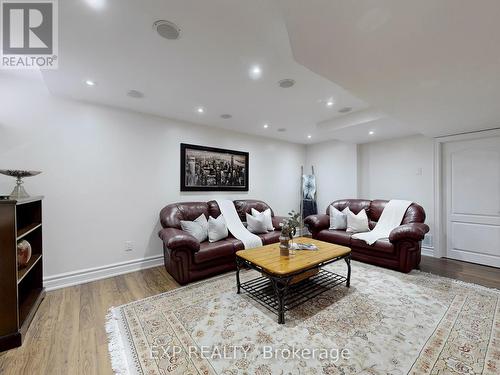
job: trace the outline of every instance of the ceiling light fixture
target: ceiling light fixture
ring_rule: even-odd
[[[250,69],[249,74],[252,79],[256,80],[262,77],[262,68],[258,65],[253,65]]]
[[[201,114],[203,114],[205,111],[206,110],[202,107],[198,107],[196,111]]]
[[[308,135],[307,138],[310,139],[312,138],[312,135]]]
[[[88,5],[92,8],[96,10],[102,10],[106,5],[106,0],[85,0]]]
[[[369,135],[373,135],[376,133],[373,131],[369,131]]]
[[[172,22],[164,20],[159,20],[153,23],[153,29],[162,37],[169,40],[175,40],[179,39],[181,34],[181,30],[177,25]]]
[[[263,125],[263,128],[267,129],[269,126],[267,123]]]
[[[96,84],[96,82],[92,80],[85,80],[85,84],[88,86],[95,86]]]
[[[334,105],[334,101],[332,100],[328,100],[326,104],[327,107],[332,107]]]

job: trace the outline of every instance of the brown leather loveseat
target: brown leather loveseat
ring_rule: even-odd
[[[186,202],[170,204],[160,211],[160,221],[163,229],[158,233],[163,242],[165,267],[178,283],[183,284],[235,269],[235,252],[244,249],[243,243],[230,235],[227,239],[211,243],[207,240],[201,243],[191,235],[181,229],[180,220],[193,221],[202,214],[216,218],[221,214],[217,201],[207,202]],[[251,213],[252,208],[261,212],[271,207],[264,202],[256,200],[234,200],[234,204],[239,216],[242,221],[246,221],[246,213]],[[275,216],[271,208],[273,224],[275,231],[259,235],[264,245],[279,242],[280,230],[279,224],[284,219]]]
[[[421,242],[429,229],[425,222],[425,211],[420,205],[413,203],[407,210],[400,226],[392,231],[388,240],[380,240],[370,246],[361,240],[351,238],[352,234],[342,230],[329,230],[330,223],[329,218],[329,205],[327,209],[327,214],[311,215],[305,219],[305,224],[315,239],[346,246],[352,248],[352,259],[408,273],[419,265],[421,258]],[[388,201],[384,200],[374,200],[348,199],[335,201],[331,205],[341,211],[348,207],[354,214],[358,214],[362,209],[366,210],[370,229],[374,228],[381,215],[384,208]]]

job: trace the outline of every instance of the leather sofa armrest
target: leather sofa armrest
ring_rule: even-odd
[[[281,228],[280,224],[286,219],[286,217],[278,216],[273,216],[272,219],[272,224],[276,231],[277,230],[281,230]]]
[[[324,229],[328,229],[330,224],[330,219],[329,215],[323,214],[318,214],[316,215],[311,215],[307,217],[304,219],[304,223],[311,232],[318,232]]]
[[[407,224],[401,225],[393,230],[390,234],[389,238],[390,242],[395,242],[403,240],[410,240],[419,241],[423,240],[425,235],[429,230],[428,224],[420,223],[411,223]]]
[[[194,252],[199,251],[200,247],[199,241],[193,236],[186,232],[179,229],[173,228],[165,228],[160,231],[158,235],[164,241],[165,247],[171,250],[174,250],[182,248],[186,248],[190,249]]]

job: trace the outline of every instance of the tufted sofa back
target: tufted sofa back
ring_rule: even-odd
[[[386,205],[390,201],[384,200],[372,200],[374,201],[359,199],[347,199],[343,200],[338,200],[331,203],[335,208],[341,211],[347,207],[355,214],[358,214],[363,208],[366,212],[369,220],[370,228],[374,228],[380,217]],[[412,203],[407,210],[402,221],[402,224],[417,223],[424,223],[426,216],[423,207],[415,203]],[[329,205],[326,213],[329,214]]]
[[[189,221],[193,221],[203,213],[207,218],[210,216],[216,218],[221,214],[217,201],[213,200],[208,202],[183,202],[170,204],[163,208],[160,213],[160,221],[163,228],[174,228],[181,229],[180,221],[184,220]],[[242,221],[246,221],[246,213],[250,213],[252,207],[261,212],[271,207],[264,202],[257,200],[235,200],[234,203],[237,213]],[[273,216],[275,214],[271,211]]]
[[[193,221],[203,213],[207,218],[211,215],[207,202],[182,202],[178,203],[170,204],[163,208],[160,213],[160,220],[162,227],[167,228],[174,228],[181,229],[180,221],[183,220],[189,221]]]
[[[265,210],[271,207],[266,203],[262,201],[258,200],[236,200],[233,202],[240,218],[242,221],[246,221],[246,213],[251,214],[251,209],[253,208],[260,212],[266,211]],[[274,213],[271,208],[271,216],[274,216]]]

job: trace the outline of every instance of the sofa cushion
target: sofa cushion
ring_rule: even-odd
[[[266,217],[264,215],[258,216],[260,217],[255,217],[247,213],[246,215],[246,219],[247,225],[246,227],[248,231],[254,234],[263,234],[268,232],[266,221]]]
[[[348,233],[343,230],[322,230],[317,234],[316,239],[323,241],[337,244],[346,246],[350,245],[352,233]]]
[[[395,248],[393,244],[387,240],[380,240],[376,241],[373,245],[369,245],[365,242],[359,239],[352,238],[350,244],[351,248],[357,248],[368,249],[374,252],[381,252],[390,254],[394,253]]]
[[[220,208],[219,207],[217,201],[213,200],[207,202],[207,205],[209,216],[211,216],[215,218],[219,217],[221,214]]]
[[[352,233],[359,233],[368,232],[369,228],[368,217],[364,209],[360,210],[358,214],[355,214],[347,208],[346,210],[347,218],[347,232]]]
[[[208,262],[212,260],[224,257],[229,258],[234,255],[235,251],[233,241],[227,239],[225,240],[219,241],[211,243],[207,241],[200,244],[200,250],[194,254],[194,262],[197,264]]]
[[[263,243],[263,245],[266,245],[279,242],[280,233],[282,232],[276,230],[276,231],[269,232],[264,234],[260,234],[258,235],[261,239]]]
[[[208,236],[208,227],[209,227],[207,219],[204,214],[202,214],[193,221],[186,221],[182,220],[180,221],[181,225],[181,229],[196,238],[200,243],[206,240]]]
[[[160,221],[163,228],[174,228],[181,229],[180,220],[188,221],[193,221],[197,218],[202,214],[208,219],[209,215],[208,206],[206,202],[182,202],[168,205],[161,210],[160,215]],[[216,217],[219,215],[213,216]]]
[[[244,221],[246,220],[246,213],[251,214],[251,209],[253,208],[260,212],[262,212],[268,209],[271,209],[271,216],[275,216],[272,210],[268,204],[262,201],[256,200],[236,200],[233,201],[236,210],[241,220]]]
[[[330,230],[346,230],[347,228],[347,214],[348,208],[346,208],[342,211],[340,211],[333,206],[329,205],[330,225]]]
[[[369,219],[372,221],[378,222],[383,211],[388,202],[387,200],[373,200],[370,205],[369,212]]]
[[[272,220],[271,209],[267,209],[261,212],[257,211],[256,209],[252,208],[251,211],[251,216],[258,218],[262,216],[265,218],[264,220],[266,224],[266,229],[269,231],[274,231],[275,229],[273,225]]]
[[[223,215],[220,215],[217,219],[210,216],[208,222],[208,234],[209,242],[216,242],[221,240],[227,238],[229,234],[227,226]]]

